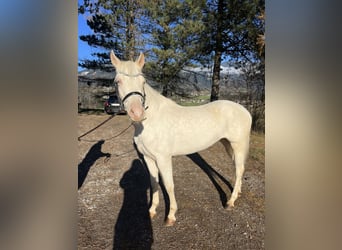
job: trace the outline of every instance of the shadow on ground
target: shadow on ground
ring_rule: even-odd
[[[122,207],[119,213],[115,228],[113,249],[151,249],[153,241],[153,236],[152,225],[148,210],[149,208],[149,204],[147,198],[147,191],[150,187],[150,180],[148,171],[140,159],[135,159],[132,163],[131,167],[123,176],[120,182],[120,186],[124,191],[124,198]]]
[[[79,190],[82,186],[86,178],[91,167],[99,158],[104,157],[108,158],[112,155],[109,153],[103,153],[101,150],[104,140],[100,140],[92,146],[82,161],[78,166],[78,188]]]
[[[222,205],[222,206],[226,208],[227,204],[227,196],[223,189],[221,187],[216,179],[217,178],[218,178],[224,183],[227,185],[231,193],[232,193],[233,189],[233,187],[229,181],[220,174],[214,169],[201,157],[199,153],[195,153],[187,155],[194,163],[202,169],[204,173],[206,173],[209,178],[215,187],[219,194]]]

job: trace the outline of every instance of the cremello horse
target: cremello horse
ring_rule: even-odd
[[[142,73],[145,59],[142,53],[136,61],[120,61],[111,50],[110,59],[116,70],[115,82],[117,83],[119,95],[129,116],[135,123],[135,130],[134,141],[138,149],[143,155],[150,173],[152,193],[152,202],[149,210],[151,218],[156,214],[156,209],[159,203],[158,186],[160,173],[170,201],[170,209],[165,223],[169,226],[174,224],[176,220],[175,214],[177,210],[177,205],[174,192],[174,186],[172,168],[172,156],[191,154],[207,148],[219,140],[221,140],[234,161],[236,170],[236,178],[234,187],[231,197],[227,203],[227,207],[232,208],[241,190],[241,181],[244,170],[244,163],[248,152],[251,123],[251,115],[244,107],[234,102],[223,100],[216,101],[205,105],[193,107],[183,107],[161,95],[147,84]]]

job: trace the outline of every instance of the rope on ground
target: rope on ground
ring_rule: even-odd
[[[119,133],[111,137],[103,139],[92,140],[82,139],[79,138],[78,140],[80,141],[91,142],[106,141],[114,139],[120,136],[128,130],[133,124],[132,122],[131,124]]]
[[[111,115],[109,118],[102,122],[92,129],[88,131],[82,135],[78,137],[78,141],[80,141],[82,137],[83,137],[89,134],[104,124],[113,118],[115,115]]]
[[[85,133],[78,137],[78,141],[92,142],[105,141],[111,140],[118,137],[127,131],[133,124],[133,122],[127,127],[119,133],[111,137],[104,139],[90,140],[84,139],[80,139],[83,137],[89,134],[107,122],[112,119],[115,115],[113,115],[109,117],[109,118],[102,122],[98,125]]]

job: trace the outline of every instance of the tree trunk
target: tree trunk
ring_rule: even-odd
[[[212,85],[210,101],[212,102],[213,101],[218,100],[219,96],[219,89],[220,77],[221,59],[221,55],[222,53],[218,51],[216,51],[214,60],[214,64],[212,80]]]
[[[217,10],[217,28],[215,42],[215,48],[214,65],[213,69],[212,86],[210,101],[213,101],[218,100],[219,96],[219,86],[220,78],[221,62],[221,58],[223,50],[223,45],[222,34],[224,29],[223,24],[224,0],[220,0],[218,1]]]
[[[134,9],[134,1],[130,0],[128,1],[127,2],[127,9],[129,10],[127,14],[126,25],[127,23],[126,38],[126,48],[125,55],[127,59],[132,61],[134,60],[134,56],[135,38],[134,29],[135,21],[133,7]]]
[[[169,89],[167,85],[165,83],[162,88],[162,94],[163,96],[168,97],[169,95]]]

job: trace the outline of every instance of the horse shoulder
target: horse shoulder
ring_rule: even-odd
[[[140,132],[135,134],[134,138],[135,144],[136,144],[139,151],[140,152],[144,155],[146,155],[153,159],[157,158],[158,154],[167,152],[168,148],[167,142],[163,137],[166,133],[164,129],[163,128],[162,124],[149,120],[149,121],[145,121],[143,125],[142,126],[141,125],[142,129],[138,131]]]

